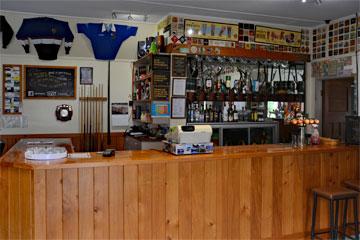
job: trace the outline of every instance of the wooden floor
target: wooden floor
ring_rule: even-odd
[[[29,170],[4,167],[0,168],[0,239],[30,238],[67,239],[98,239],[117,238],[140,239],[306,239],[310,228],[312,202],[311,188],[326,185],[336,186],[346,179],[359,177],[359,151],[342,151],[340,152],[308,153],[293,155],[240,158],[233,157],[185,162],[169,162],[136,164],[119,166]],[[328,228],[328,209],[325,201],[320,203],[317,228]]]

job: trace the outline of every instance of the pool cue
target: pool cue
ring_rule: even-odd
[[[94,98],[95,98],[94,106],[95,110],[94,109],[95,113],[95,129],[94,133],[95,131],[94,140],[94,146],[96,152],[97,150],[97,137],[98,131],[97,126],[98,122],[98,118],[97,105],[98,101],[97,96],[97,86],[95,86],[95,94]]]
[[[83,98],[83,96],[84,86],[81,86],[80,93],[80,123],[81,139],[81,143],[84,143],[84,135],[85,131],[84,122],[84,105],[83,107],[84,102],[82,98]],[[84,147],[85,146],[81,145],[81,151],[84,151]]]
[[[100,114],[101,112],[100,116],[101,115],[100,123],[101,139],[101,150],[104,150],[104,142],[103,127],[103,104],[104,106],[103,101],[103,84],[101,84],[100,87],[102,100],[101,103],[101,107]]]
[[[90,151],[90,140],[89,142],[90,134],[90,125],[91,117],[89,113],[90,113],[90,107],[89,98],[90,88],[89,86],[87,93],[87,98],[86,96],[87,102],[87,141],[86,139],[87,143],[87,148],[88,150],[86,151]]]
[[[107,113],[107,144],[109,145],[111,144],[110,127],[110,61],[108,61],[108,87],[107,85],[108,90]]]
[[[93,112],[95,115],[93,121],[94,119],[93,124],[93,132],[92,141],[93,149],[91,150],[95,151],[96,148],[95,145],[96,128],[96,113],[97,115],[95,108],[96,110],[95,106],[96,102],[95,94],[95,90],[96,86],[93,86],[93,99],[92,103],[93,107]]]

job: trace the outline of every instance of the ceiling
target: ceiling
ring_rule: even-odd
[[[323,24],[325,20],[332,20],[350,15],[360,11],[360,0],[319,0],[323,3],[317,5],[314,0],[307,0],[309,3],[302,3],[301,0],[193,0],[118,0],[56,0],[42,0],[38,1],[30,0],[0,0],[0,9],[13,11],[55,15],[78,16],[82,17],[111,18],[113,10],[125,13],[144,14],[149,15],[148,21],[153,22],[157,22],[164,16],[170,14],[183,14],[191,16],[201,16],[247,21],[253,21],[297,26],[312,27],[318,25]]]

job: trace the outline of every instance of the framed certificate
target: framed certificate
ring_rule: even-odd
[[[186,98],[184,97],[172,97],[171,106],[171,118],[176,119],[181,119],[186,118]]]
[[[92,85],[93,83],[93,68],[91,67],[80,67],[80,84],[83,85]]]
[[[178,96],[185,97],[186,95],[186,78],[173,78],[172,87],[172,95],[174,96]]]

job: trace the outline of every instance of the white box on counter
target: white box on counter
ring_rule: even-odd
[[[184,155],[197,154],[208,153],[212,153],[214,149],[213,143],[211,142],[207,143],[193,144],[187,144],[185,143],[181,144],[171,143],[167,141],[164,141],[164,151],[171,153],[175,155]]]

